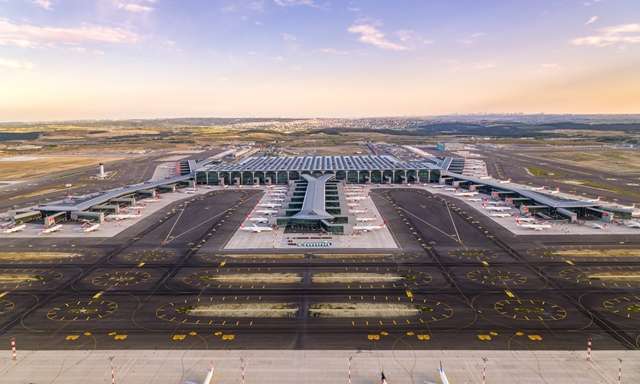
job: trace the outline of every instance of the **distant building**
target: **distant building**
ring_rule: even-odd
[[[441,142],[443,143],[438,143],[435,148],[439,151],[452,151],[463,150],[465,146],[464,143],[452,142]]]

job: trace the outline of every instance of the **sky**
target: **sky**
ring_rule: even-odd
[[[338,117],[415,116],[478,113],[640,113],[640,0],[177,0],[0,0],[0,121],[38,121],[49,120],[190,117]]]

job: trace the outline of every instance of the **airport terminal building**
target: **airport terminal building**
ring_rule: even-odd
[[[335,180],[351,183],[398,184],[419,182],[423,183],[438,182],[440,178],[440,165],[438,159],[428,159],[407,162],[398,160],[389,156],[308,156],[286,157],[251,157],[239,163],[226,163],[210,164],[196,170],[196,180],[198,184],[217,185],[287,184],[291,181],[300,180],[305,174],[317,177],[330,174],[335,176]]]

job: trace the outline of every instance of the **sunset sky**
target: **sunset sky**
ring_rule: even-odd
[[[292,117],[342,117],[424,115],[459,113],[640,113],[640,1],[636,0],[360,0],[15,0],[0,0],[0,121],[19,121],[104,118],[275,116]]]

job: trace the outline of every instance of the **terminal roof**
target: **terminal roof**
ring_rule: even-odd
[[[326,182],[335,176],[330,174],[317,177],[318,178],[305,174],[302,176],[308,183],[301,211],[294,215],[292,218],[304,220],[326,220],[331,219],[334,217],[325,211],[325,190]]]

